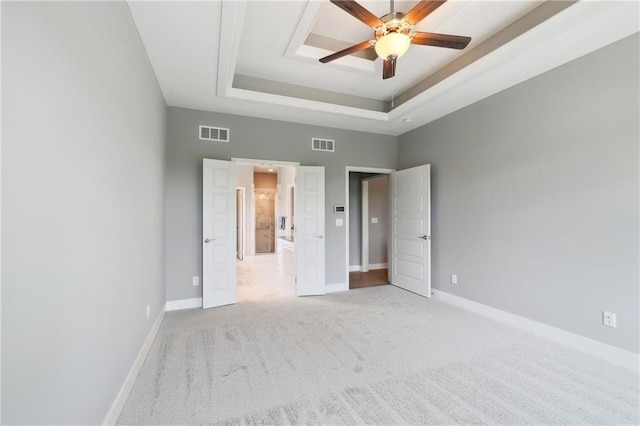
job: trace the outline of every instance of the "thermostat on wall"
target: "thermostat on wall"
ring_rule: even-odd
[[[334,205],[334,213],[345,213],[345,205]]]

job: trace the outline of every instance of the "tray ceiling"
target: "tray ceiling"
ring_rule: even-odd
[[[407,53],[398,60],[396,77],[382,80],[381,60],[370,54],[374,49],[367,49],[362,56],[348,56],[327,64],[320,63],[318,59],[348,46],[372,39],[373,30],[328,1],[234,1],[129,2],[131,12],[168,105],[394,135],[401,134],[518,83],[639,31],[638,2],[592,1],[495,1],[449,0],[416,26],[415,30],[469,36],[472,42],[462,51],[413,44]],[[358,2],[379,17],[389,12],[389,1],[366,1]],[[396,1],[394,10],[408,12],[417,1]]]

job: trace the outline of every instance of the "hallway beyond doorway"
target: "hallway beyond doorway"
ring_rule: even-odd
[[[384,268],[385,269],[379,269],[371,270],[367,272],[357,272],[359,271],[349,273],[349,289],[363,288],[389,284],[388,277],[388,269]]]

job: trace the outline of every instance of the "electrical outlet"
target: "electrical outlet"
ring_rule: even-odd
[[[192,279],[192,282],[193,286],[199,286],[199,278],[198,276],[194,276]]]
[[[457,274],[451,274],[451,283],[453,284],[457,284]]]
[[[146,308],[146,318],[149,319],[150,317],[150,305],[147,305]]]
[[[602,316],[603,325],[608,327],[615,328],[616,328],[616,314],[610,312],[604,311],[603,312],[603,318]]]

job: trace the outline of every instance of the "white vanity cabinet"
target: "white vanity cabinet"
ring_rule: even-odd
[[[294,272],[294,247],[293,238],[289,237],[279,237],[277,241],[277,252],[278,272],[280,276],[293,276]]]

